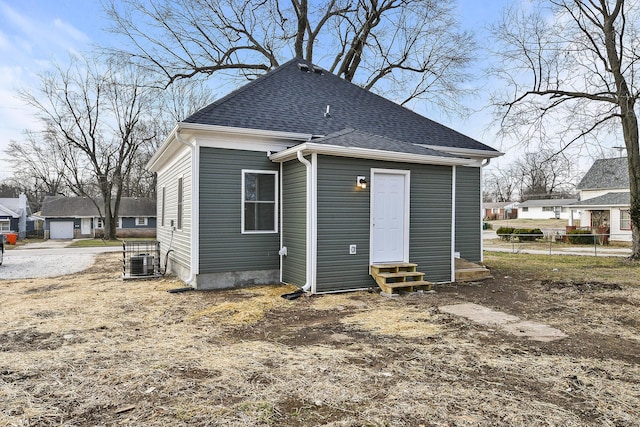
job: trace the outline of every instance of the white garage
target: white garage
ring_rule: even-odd
[[[50,228],[49,239],[72,239],[74,236],[74,221],[50,221]]]

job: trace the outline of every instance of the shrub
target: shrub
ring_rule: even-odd
[[[510,236],[514,231],[514,227],[506,227],[502,226],[504,227],[499,227],[496,232],[500,239],[505,240],[510,240]]]
[[[543,233],[539,228],[532,229],[528,229],[522,228],[520,229],[515,229],[513,232],[514,235],[519,238],[520,241],[534,241],[538,239],[545,237]]]
[[[591,230],[581,229],[577,229],[575,230],[571,230],[567,231],[567,239],[569,243],[574,244],[593,244],[594,240]]]

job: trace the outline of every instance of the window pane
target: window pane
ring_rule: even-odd
[[[275,203],[266,203],[246,202],[245,207],[245,231],[275,231],[275,226],[274,216],[275,212]]]
[[[630,212],[628,211],[621,211],[620,214],[621,214],[620,221],[620,229],[625,230],[629,230],[631,229],[630,216]]]
[[[257,184],[257,201],[275,201],[275,175],[271,174],[263,174],[259,175]]]
[[[257,197],[257,186],[258,174],[250,173],[245,173],[245,201],[254,201],[258,200]]]

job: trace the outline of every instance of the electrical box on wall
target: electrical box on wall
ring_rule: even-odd
[[[354,255],[357,253],[357,246],[354,244],[349,246],[349,254]]]

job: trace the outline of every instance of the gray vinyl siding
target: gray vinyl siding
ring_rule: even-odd
[[[282,268],[282,278],[285,283],[290,283],[299,286],[304,286],[306,282],[306,166],[297,160],[293,160],[283,164],[282,189],[282,224],[283,246],[287,247],[288,253],[283,259]]]
[[[178,263],[186,269],[190,267],[191,252],[190,248],[191,232],[191,153],[190,150],[168,168],[158,173],[157,194],[161,195],[163,186],[165,190],[165,225],[157,226],[157,238],[160,242],[161,252],[161,259],[164,259],[166,253],[170,248],[172,251],[169,257],[172,262]],[[171,222],[177,227],[178,178],[183,178],[183,220],[182,229],[173,229]],[[163,207],[161,197],[157,204],[157,216],[161,215]]]
[[[461,258],[465,259],[472,262],[481,262],[481,232],[480,220],[481,216],[480,187],[480,168],[468,167],[456,167],[456,229],[455,250],[460,253]]]
[[[421,165],[411,168],[411,210],[410,233],[410,262],[418,264],[418,270],[425,273],[425,279],[434,282],[451,282],[451,266],[452,256],[451,245],[452,223],[452,166]]]
[[[264,270],[278,270],[280,266],[278,251],[280,240],[278,233],[270,233],[242,234],[241,225],[241,217],[243,213],[242,200],[242,169],[273,171],[279,171],[279,164],[270,161],[265,152],[245,151],[202,147],[200,153],[200,239],[199,274]]]
[[[374,286],[375,283],[369,274],[369,255],[370,193],[369,189],[359,191],[356,187],[356,178],[359,174],[370,179],[370,167],[381,167],[372,161],[339,157],[318,156],[317,181],[317,259],[316,292],[327,292],[350,289],[356,289]],[[353,255],[348,254],[351,243],[357,245],[357,253]]]
[[[370,207],[371,188],[356,190],[356,177],[361,174],[370,180],[371,168],[410,170],[410,261],[419,264],[419,270],[425,272],[427,280],[438,282],[451,280],[451,194],[452,168],[447,166],[418,165],[325,156],[318,156],[318,169],[317,210],[318,214],[317,237],[317,292],[327,292],[376,286],[369,273]],[[350,244],[357,244],[357,255],[349,255]]]

